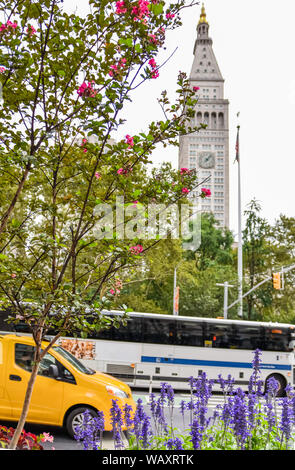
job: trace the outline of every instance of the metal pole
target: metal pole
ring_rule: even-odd
[[[243,263],[242,242],[242,224],[241,201],[241,183],[240,160],[240,156],[239,154],[238,163],[238,299],[239,301],[238,314],[241,318],[243,315]],[[238,132],[238,140],[239,136],[240,125],[237,126]]]
[[[173,298],[173,315],[176,315],[175,302],[176,293],[177,279],[177,270],[175,266],[174,271],[174,281]]]
[[[224,319],[227,319],[227,315],[228,299],[228,283],[227,280],[224,284]]]
[[[232,285],[230,285],[227,281],[222,284],[220,283],[216,283],[217,287],[218,286],[224,287],[224,312],[223,310],[224,319],[227,319],[228,305],[228,288],[231,287],[235,287]]]

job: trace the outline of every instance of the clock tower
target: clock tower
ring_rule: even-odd
[[[229,101],[224,98],[224,81],[212,48],[212,40],[209,36],[209,27],[203,3],[199,22],[197,26],[197,38],[193,49],[194,58],[189,79],[192,87],[199,87],[196,93],[198,100],[195,111],[195,116],[192,120],[192,125],[207,124],[206,128],[198,132],[180,137],[179,148],[179,168],[196,169],[200,185],[191,197],[196,197],[200,192],[201,187],[205,187],[211,190],[211,196],[204,199],[199,199],[202,212],[212,212],[221,226],[229,227],[229,136],[228,113]]]

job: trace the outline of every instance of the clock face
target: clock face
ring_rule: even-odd
[[[213,168],[215,165],[215,155],[211,152],[202,152],[199,156],[199,166],[202,168]]]

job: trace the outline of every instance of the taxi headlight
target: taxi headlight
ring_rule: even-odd
[[[118,397],[121,398],[128,398],[128,394],[122,390],[114,386],[108,385],[106,387],[107,392],[112,396]]]

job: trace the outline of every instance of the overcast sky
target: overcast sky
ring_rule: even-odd
[[[209,34],[213,41],[213,49],[225,81],[225,96],[230,102],[230,229],[237,233],[237,164],[234,165],[237,118],[237,112],[240,112],[240,149],[242,184],[242,210],[254,197],[261,203],[263,216],[271,222],[281,213],[295,217],[294,199],[295,187],[294,175],[295,171],[295,152],[294,147],[295,125],[295,56],[294,52],[295,38],[295,0],[283,0],[279,2],[272,0],[205,0],[205,7],[209,24]],[[201,1],[199,6],[184,10],[182,14],[183,26],[167,35],[167,49],[160,54],[157,63],[164,61],[176,47],[175,54],[160,72],[160,77],[156,80],[152,80],[136,91],[132,103],[126,110],[127,123],[118,138],[128,133],[133,134],[145,129],[148,122],[161,116],[156,100],[162,90],[167,89],[173,97],[178,70],[190,73],[193,59],[193,49],[201,6]],[[171,161],[176,168],[178,161],[178,149],[174,147],[155,152],[153,157],[155,164],[160,161]],[[88,0],[65,0],[65,6],[77,4],[77,11],[83,11],[88,4]]]

